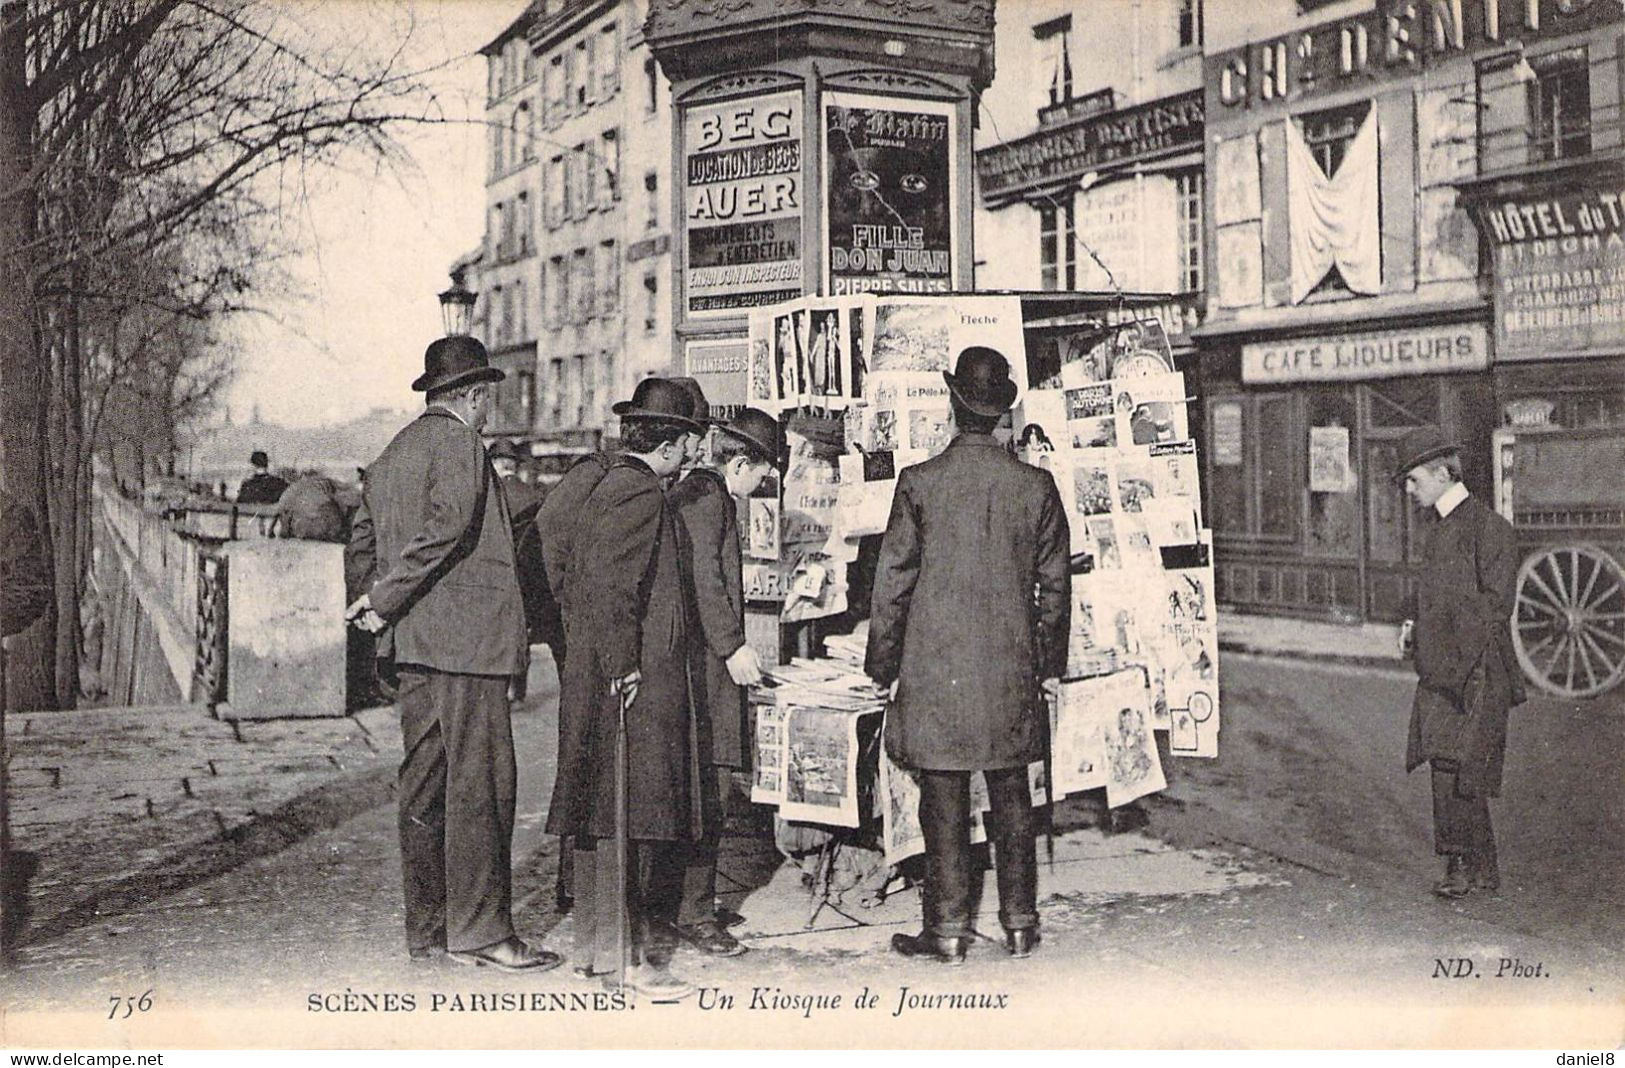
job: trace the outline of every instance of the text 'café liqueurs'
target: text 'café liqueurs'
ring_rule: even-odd
[[[1257,361],[1257,368],[1266,376],[1328,372],[1370,372],[1377,369],[1401,369],[1413,367],[1420,371],[1450,371],[1481,366],[1485,354],[1473,334],[1462,332],[1447,331],[1436,335],[1390,336],[1363,338],[1325,339],[1306,344],[1260,345],[1245,352],[1248,362]]]

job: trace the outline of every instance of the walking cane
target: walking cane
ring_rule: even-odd
[[[629,851],[628,802],[628,740],[627,717],[631,700],[627,690],[623,688],[617,691],[618,714],[615,739],[614,798],[615,863],[616,876],[613,897],[615,908],[617,963],[617,991],[625,992],[629,961],[628,928],[632,920],[628,910]]]

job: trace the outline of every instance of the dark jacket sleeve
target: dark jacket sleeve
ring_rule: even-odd
[[[473,522],[481,501],[487,472],[485,454],[476,434],[453,433],[433,442],[427,466],[426,508],[423,523],[371,589],[371,606],[386,619],[395,620],[420,591],[441,574]]]
[[[8,494],[0,502],[0,539],[0,561],[4,564],[0,577],[0,588],[3,592],[4,635],[10,636],[27,628],[45,612],[53,593],[53,572],[35,512],[20,500]]]
[[[577,564],[588,583],[578,586],[583,595],[579,610],[593,637],[606,675],[616,680],[638,670],[641,662],[642,584],[659,541],[664,500],[659,487],[630,479],[605,479],[594,492],[589,525],[577,531],[580,559]]]
[[[376,531],[369,506],[364,493],[353,518],[350,536],[345,548],[344,563],[347,600],[353,600],[369,590],[376,575]]]
[[[886,531],[883,537],[872,591],[870,632],[866,650],[865,671],[878,683],[889,686],[900,674],[908,612],[918,577],[921,557],[918,512],[913,500],[911,470],[905,470],[899,478]]]
[[[561,604],[565,603],[569,567],[574,548],[577,529],[586,501],[608,470],[601,456],[591,455],[574,464],[540,504],[536,514],[536,524],[541,543],[542,558],[547,582],[554,596]]]
[[[1037,543],[1038,629],[1044,661],[1036,665],[1043,678],[1061,677],[1065,672],[1071,600],[1069,525],[1054,480],[1046,477],[1044,481],[1045,497],[1040,513]]]
[[[746,643],[743,626],[728,595],[728,588],[723,569],[730,562],[723,549],[729,536],[737,537],[736,528],[730,520],[722,489],[712,486],[701,492],[686,496],[677,512],[693,554],[688,563],[696,609],[707,647],[715,656],[725,660]]]

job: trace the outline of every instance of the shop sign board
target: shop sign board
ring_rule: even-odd
[[[956,139],[954,104],[831,92],[822,96],[826,237],[823,257],[825,294],[837,296],[865,293],[949,293],[953,287],[953,238],[956,195],[953,156]]]
[[[1625,343],[1625,193],[1580,189],[1544,196],[1522,196],[1479,205],[1476,210],[1478,225],[1494,250],[1494,296],[1497,362],[1617,353]]]
[[[700,383],[710,407],[711,418],[730,418],[746,405],[748,361],[748,340],[744,338],[689,340],[685,346],[685,373]]]
[[[1091,171],[1120,166],[1182,148],[1200,149],[1204,127],[1204,104],[1201,90],[1194,91],[1048,128],[1035,134],[982,150],[976,156],[977,175],[984,197],[991,201],[1014,196],[1025,190],[1075,179]]]
[[[683,157],[685,258],[684,275],[686,309],[690,319],[736,315],[743,309],[792,299],[802,296],[803,126],[800,92],[783,93],[688,107],[683,115]]]
[[[1488,364],[1488,332],[1481,323],[1468,323],[1387,331],[1355,333],[1313,338],[1298,338],[1245,345],[1242,349],[1242,381],[1251,384],[1309,381],[1345,381],[1487,370]]]

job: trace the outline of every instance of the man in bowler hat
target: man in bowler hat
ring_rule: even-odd
[[[427,395],[424,413],[400,431],[371,466],[347,551],[347,574],[361,594],[345,612],[359,627],[381,636],[378,656],[391,659],[400,679],[398,696],[405,754],[399,773],[398,804],[408,950],[413,960],[429,960],[445,949],[456,962],[512,970],[540,970],[556,966],[562,958],[518,939],[511,918],[511,841],[515,811],[516,769],[506,692],[509,678],[522,664],[526,638],[507,502],[479,437],[502,371],[491,367],[483,344],[470,336],[437,339],[425,352],[425,371],[411,386]]]
[[[1433,892],[1455,899],[1475,891],[1496,892],[1500,879],[1488,799],[1499,795],[1509,708],[1525,700],[1522,681],[1512,646],[1510,620],[1514,608],[1517,555],[1512,525],[1467,491],[1462,482],[1459,449],[1436,427],[1420,427],[1402,438],[1393,477],[1420,511],[1423,559],[1417,574],[1412,650],[1418,678],[1409,728],[1405,770],[1430,765],[1436,852],[1446,858],[1446,870]]]
[[[689,853],[675,926],[679,936],[710,955],[735,956],[746,950],[718,917],[716,896],[718,848],[725,822],[734,771],[750,767],[751,737],[746,688],[762,680],[758,654],[745,641],[742,555],[736,500],[750,497],[768,473],[781,465],[785,452],[782,429],[773,415],[747,407],[728,422],[715,425],[707,461],[687,475],[670,494],[678,519],[679,544],[690,593],[690,657],[701,763],[699,787],[705,820],[702,836]]]
[[[956,436],[941,454],[900,473],[873,585],[866,671],[879,683],[893,687],[883,730],[887,752],[901,767],[918,770],[921,789],[919,818],[925,840],[924,925],[920,935],[895,934],[891,948],[902,955],[962,964],[970,941],[972,887],[969,782],[974,771],[984,772],[992,807],[988,824],[995,855],[1000,917],[1009,953],[1026,958],[1039,943],[1035,848],[1028,766],[1045,753],[1048,716],[1038,687],[1063,671],[1070,595],[1068,522],[1052,475],[1013,458],[992,435],[1018,391],[1002,353],[977,345],[961,352],[948,382]]]
[[[629,928],[635,964],[628,973],[628,985],[652,997],[677,998],[695,989],[668,971],[669,949],[653,937],[680,894],[682,849],[700,833],[699,795],[694,787],[698,761],[688,679],[687,608],[674,515],[665,493],[665,481],[678,472],[687,454],[686,437],[704,432],[687,389],[666,379],[640,381],[632,398],[612,407],[622,421],[623,453],[615,459],[583,504],[564,578],[567,636],[566,677],[562,688],[559,765],[546,831],[573,839],[578,972],[589,976],[617,970],[615,955]],[[617,828],[617,729],[624,709],[627,736],[626,826]],[[618,832],[625,835],[630,875],[625,886],[626,913],[618,912],[615,881],[624,877],[616,862]]]

